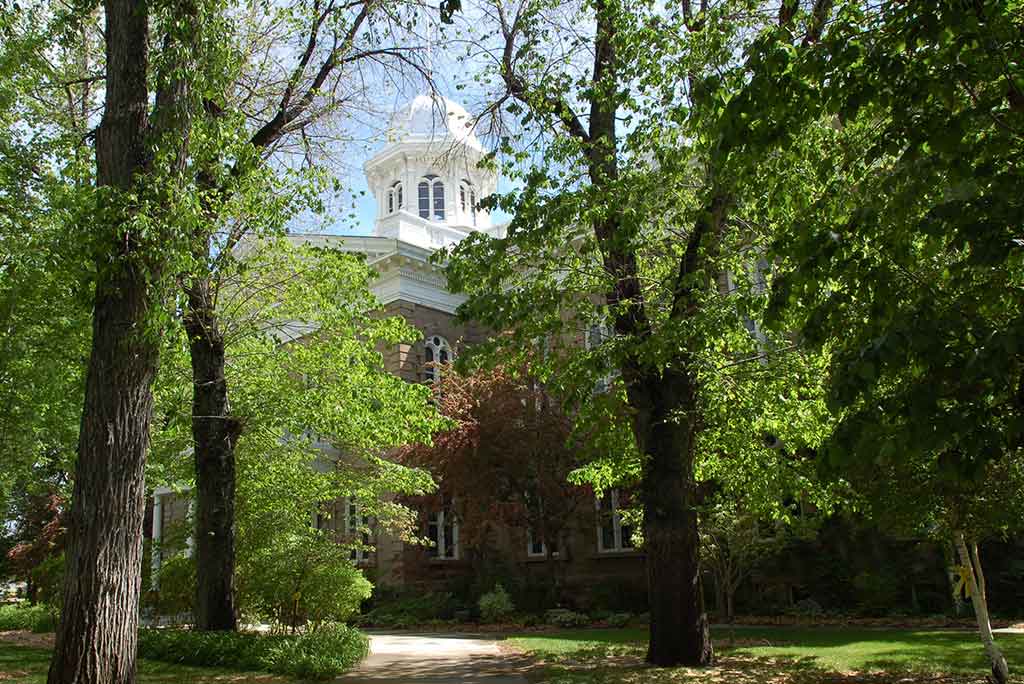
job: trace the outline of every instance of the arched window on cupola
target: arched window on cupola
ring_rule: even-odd
[[[422,178],[418,185],[418,213],[421,218],[434,221],[445,221],[445,213],[444,184],[438,176],[430,174]]]
[[[477,225],[477,212],[475,188],[469,180],[464,179],[460,185],[460,202],[463,215],[470,214],[473,227]]]
[[[388,190],[387,199],[387,213],[390,214],[394,213],[402,208],[403,204],[403,189],[400,181],[396,181]]]
[[[433,383],[440,380],[443,367],[451,363],[454,359],[454,355],[449,344],[445,338],[437,335],[426,338],[424,346],[424,378],[429,382]]]

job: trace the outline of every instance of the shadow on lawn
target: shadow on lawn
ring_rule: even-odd
[[[643,648],[620,644],[602,644],[564,655],[549,658],[541,676],[530,680],[547,684],[982,684],[987,680],[980,671],[969,673],[942,673],[910,671],[905,662],[881,662],[871,665],[872,671],[856,672],[836,672],[822,666],[817,656],[774,656],[756,655],[725,649],[717,656],[715,665],[707,668],[658,668],[647,665],[643,660]]]

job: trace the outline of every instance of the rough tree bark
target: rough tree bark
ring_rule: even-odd
[[[701,588],[697,510],[699,492],[694,479],[695,438],[699,419],[696,414],[696,388],[689,374],[667,368],[659,376],[648,372],[627,380],[630,403],[635,412],[634,431],[645,462],[642,485],[644,510],[644,546],[647,557],[649,599],[651,614],[647,661],[665,666],[680,664],[702,665],[712,663],[713,651]]]
[[[968,549],[968,545],[963,531],[955,531],[954,541],[962,566],[966,571],[966,581],[977,622],[980,636],[990,662],[993,680],[996,684],[1006,684],[1009,677],[1007,661],[995,641],[991,627],[981,570],[980,560],[975,545],[973,555]]]
[[[119,231],[109,251],[99,256],[93,316],[93,336],[75,471],[73,498],[69,513],[63,610],[48,678],[49,684],[127,684],[135,681],[137,612],[140,588],[145,487],[144,471],[152,406],[151,386],[156,372],[158,342],[144,330],[153,302],[146,265],[139,259],[133,238],[126,229]],[[106,104],[96,141],[97,184],[125,190],[133,185],[135,174],[147,163],[145,142],[148,125],[148,20],[146,3],[139,0],[106,0]]]
[[[153,402],[151,390],[159,355],[159,336],[150,327],[153,309],[160,304],[156,284],[166,258],[144,244],[134,230],[136,209],[119,192],[104,198],[109,204],[96,214],[112,224],[99,229],[111,231],[109,247],[97,254],[92,348],[88,367],[71,506],[69,512],[62,614],[48,677],[48,684],[130,684],[135,681],[138,604],[141,585],[142,529],[145,510],[145,467]],[[189,93],[186,79],[175,77],[156,94],[156,107],[151,121],[148,82],[149,13],[142,0],[105,0],[106,86],[104,114],[96,136],[97,185],[120,191],[132,191],[151,167],[150,143],[173,131],[178,150],[176,171],[183,167],[190,123],[181,106]],[[183,7],[182,16],[194,16],[194,7]]]
[[[194,619],[195,628],[202,630],[236,630],[237,618],[234,602],[234,564],[235,445],[241,433],[241,421],[231,416],[225,374],[225,344],[211,297],[211,280],[197,277],[188,290],[188,310],[183,321],[189,341],[193,381],[193,407],[192,424],[196,478],[196,518],[195,552],[197,567],[197,596]]]

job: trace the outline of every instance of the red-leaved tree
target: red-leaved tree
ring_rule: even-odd
[[[561,558],[569,557],[570,527],[584,504],[594,505],[592,489],[569,482],[569,473],[580,464],[580,452],[570,440],[572,423],[539,383],[511,368],[499,367],[463,375],[444,369],[434,389],[439,411],[453,422],[451,428],[435,435],[433,445],[416,444],[403,447],[398,456],[404,464],[426,468],[441,485],[437,493],[418,502],[422,507],[439,506],[450,497],[458,520],[460,545],[469,550],[471,561],[486,553],[488,535],[498,526],[504,526],[516,541],[524,540],[528,530],[535,540],[543,541],[553,580],[552,590],[557,590],[557,572],[550,558],[556,548]]]

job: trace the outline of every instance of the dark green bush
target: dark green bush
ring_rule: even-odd
[[[53,632],[57,621],[58,612],[52,607],[40,604],[32,605],[25,603],[16,603],[0,606],[0,631],[19,630],[30,630],[34,632]]]
[[[327,679],[332,678],[353,667],[368,654],[369,643],[367,637],[357,630],[341,624],[327,624],[314,631],[306,633],[296,638],[287,638],[276,642],[268,652],[269,663],[267,669],[274,673],[288,675],[303,679]]]
[[[239,596],[244,610],[261,619],[293,630],[308,623],[315,628],[327,623],[348,621],[358,611],[360,604],[371,595],[372,585],[349,560],[349,550],[327,538],[295,536],[285,536],[277,545],[256,549],[239,568]]]
[[[499,583],[489,592],[481,596],[478,602],[479,609],[482,620],[489,623],[495,623],[505,619],[512,615],[515,610],[514,603],[504,588],[502,584]]]
[[[364,614],[360,619],[361,624],[380,626],[394,628],[404,628],[422,624],[435,619],[446,620],[455,617],[461,606],[449,592],[435,592],[411,594],[406,593],[385,597],[377,597],[373,609]]]
[[[201,632],[178,629],[143,629],[139,630],[138,653],[141,658],[177,664],[216,667],[241,670],[261,670],[307,679],[328,679],[340,674],[358,663],[368,653],[368,638],[357,630],[341,624],[325,624],[318,629],[297,635],[271,635],[251,633],[216,632]]]
[[[194,558],[181,554],[164,558],[161,563],[158,575],[158,584],[143,596],[143,605],[152,610],[155,615],[175,621],[179,618],[186,618],[191,614],[195,592],[196,578],[196,570]]]

